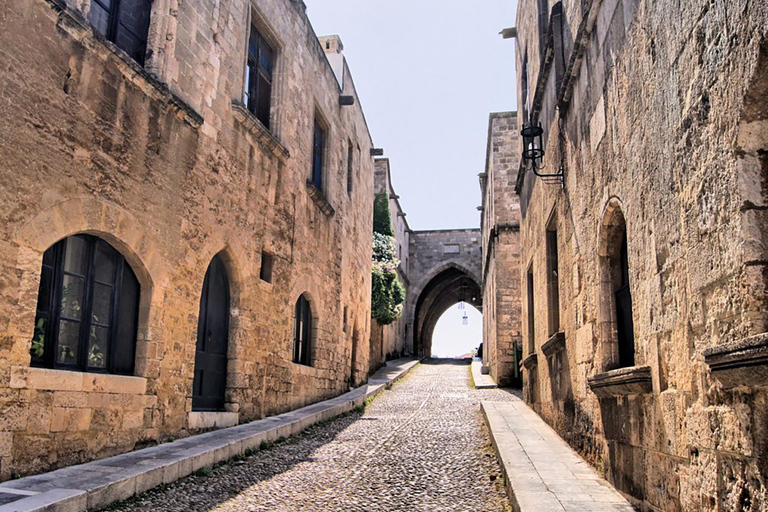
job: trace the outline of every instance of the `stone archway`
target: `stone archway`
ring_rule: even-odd
[[[432,337],[436,324],[444,312],[452,306],[462,301],[482,311],[482,292],[479,283],[465,270],[457,266],[450,266],[437,274],[428,282],[417,299],[414,318],[414,352],[421,357],[429,357],[432,352]]]

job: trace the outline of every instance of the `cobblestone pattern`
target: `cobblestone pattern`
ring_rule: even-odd
[[[364,414],[356,413],[313,428],[301,435],[240,461],[216,468],[207,476],[197,475],[113,507],[111,511],[174,511],[195,512],[266,511],[275,512],[328,510],[349,511],[511,511],[500,478],[500,469],[492,451],[488,434],[484,427],[479,407],[480,400],[510,400],[512,395],[505,390],[470,390],[468,365],[423,363],[407,377],[368,406]]]

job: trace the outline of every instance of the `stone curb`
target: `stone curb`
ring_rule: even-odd
[[[481,401],[481,407],[506,484],[506,490],[515,512],[572,512],[580,511],[603,512],[634,512],[634,509],[624,497],[599,475],[529,407],[521,400],[516,398],[510,402]]]
[[[391,362],[371,376],[367,384],[334,398],[279,415],[237,426],[193,436],[157,446],[0,484],[0,497],[6,504],[0,506],[0,512],[79,512],[87,510],[96,510],[147,491],[159,485],[170,483],[185,477],[204,467],[208,467],[260,446],[261,442],[296,435],[312,425],[343,414],[363,405],[366,400],[389,388],[418,364],[417,360],[402,359]]]
[[[486,374],[482,374],[482,360],[478,358],[473,358],[471,365],[471,370],[474,383],[476,389],[494,389],[498,387],[491,376]]]

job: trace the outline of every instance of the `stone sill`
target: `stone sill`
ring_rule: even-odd
[[[524,358],[522,362],[523,366],[528,370],[532,370],[531,369],[537,366],[537,353],[534,352],[525,358]]]
[[[57,26],[65,32],[69,33],[73,38],[80,40],[89,36],[93,40],[104,46],[119,58],[129,67],[134,76],[138,76],[156,91],[155,98],[175,107],[183,121],[195,128],[202,126],[204,122],[204,118],[188,104],[178,96],[163,82],[151,74],[134,60],[125,52],[94,29],[85,17],[78,11],[68,6],[64,0],[47,0],[53,9],[59,13]]]
[[[768,386],[768,333],[763,333],[742,340],[709,348],[704,351],[705,362],[710,367],[712,376],[718,380],[727,388],[741,386]]]
[[[550,337],[548,341],[543,344],[541,348],[545,356],[549,357],[553,355],[558,351],[565,349],[565,336],[564,332],[560,331],[555,333]]]
[[[31,367],[24,367],[16,366],[11,368],[10,389],[29,389],[51,391],[87,392],[100,393],[140,395],[146,395],[147,379],[140,377],[92,373]]]
[[[335,215],[335,211],[326,198],[322,191],[317,188],[311,180],[307,180],[306,186],[308,191],[309,195],[321,210],[325,214],[330,217]]]
[[[652,385],[651,370],[650,366],[632,366],[634,367],[621,368],[594,375],[588,379],[589,388],[600,398],[606,398],[622,396],[627,396],[652,393]]]
[[[255,117],[240,100],[232,100],[232,107],[234,118],[248,130],[257,140],[262,145],[270,151],[274,156],[282,158],[290,158],[290,152],[264,124]]]

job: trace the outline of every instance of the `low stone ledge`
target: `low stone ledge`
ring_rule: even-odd
[[[323,212],[329,217],[334,215],[335,211],[321,190],[317,188],[311,180],[307,180],[306,186],[309,194],[312,199]]]
[[[545,356],[549,357],[553,355],[558,351],[565,349],[565,336],[564,332],[560,331],[552,335],[547,342],[544,343],[541,348]]]
[[[600,398],[607,398],[621,396],[627,396],[652,393],[652,383],[651,370],[650,366],[634,366],[632,367],[622,368],[594,375],[588,379],[588,383],[591,390]]]
[[[523,366],[529,371],[537,366],[538,361],[537,360],[537,353],[534,352],[525,358],[522,362]]]
[[[110,394],[145,395],[147,387],[147,379],[142,377],[93,373],[65,370],[34,367],[13,366],[11,370],[10,388],[15,389],[31,389],[45,391],[63,391]]]
[[[764,333],[738,341],[717,346],[704,350],[705,363],[710,367],[712,376],[719,381],[727,388],[742,386],[768,386],[768,333]]]
[[[187,415],[189,429],[194,430],[198,430],[218,428],[223,428],[235,426],[239,423],[239,413],[235,412],[219,412],[193,411]]]
[[[390,362],[372,376],[367,384],[337,397],[273,417],[190,437],[172,442],[43,474],[0,483],[0,495],[14,501],[0,506],[0,512],[77,512],[87,509],[98,509],[143,492],[163,483],[167,484],[189,475],[195,471],[227,460],[251,448],[258,448],[262,441],[271,441],[299,433],[315,423],[348,412],[389,387],[415,367],[419,361],[403,359]]]

